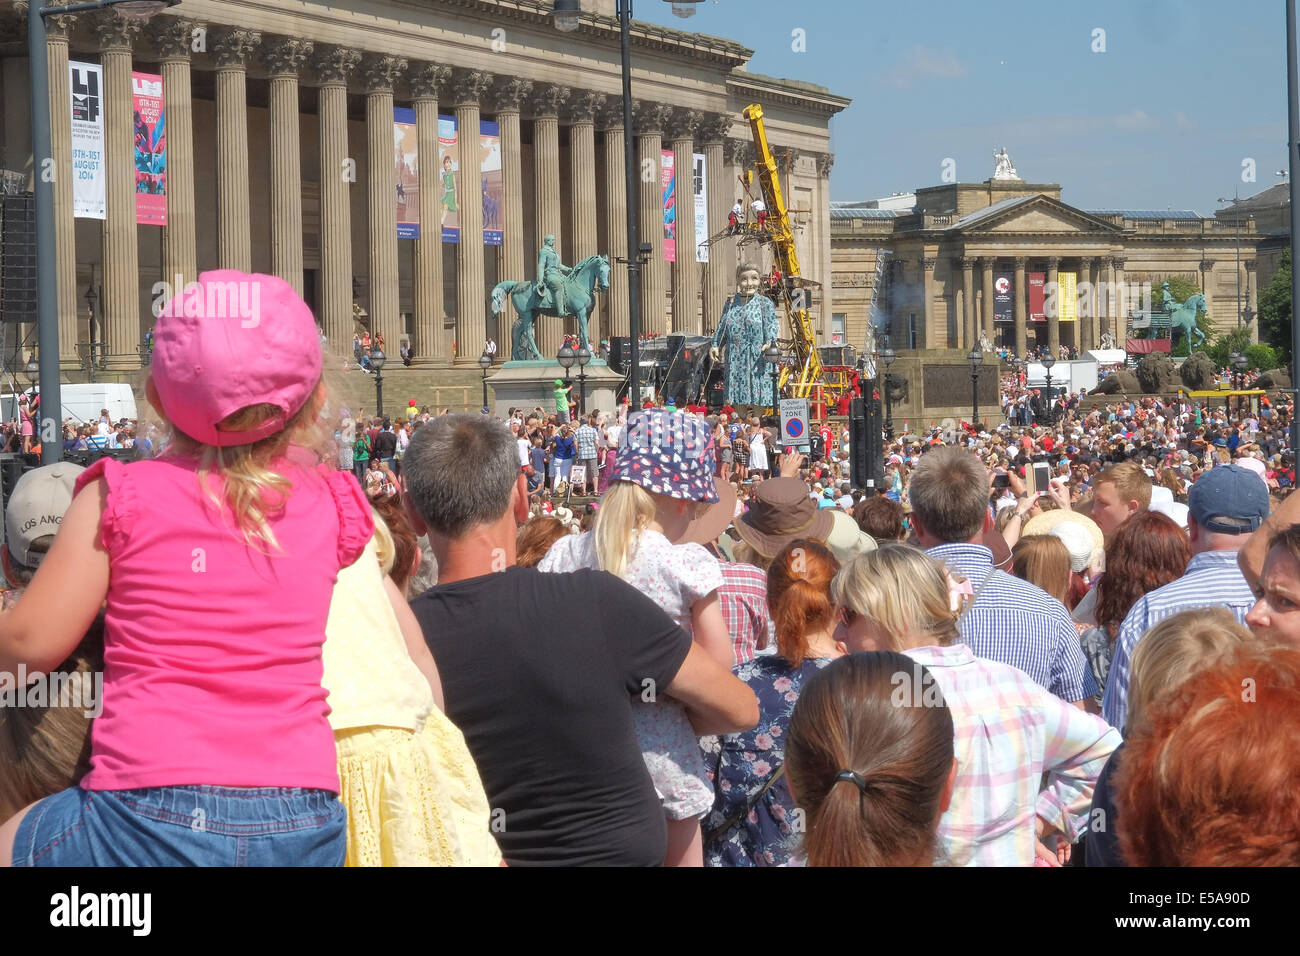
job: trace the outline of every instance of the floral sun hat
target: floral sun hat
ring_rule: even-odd
[[[669,497],[711,503],[718,501],[714,478],[716,459],[711,433],[706,423],[697,417],[682,412],[663,409],[645,409],[630,414],[620,440],[611,480],[636,483],[648,491]]]

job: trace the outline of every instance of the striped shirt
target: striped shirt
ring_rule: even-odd
[[[1184,576],[1141,597],[1130,610],[1123,621],[1116,641],[1104,695],[1102,715],[1112,726],[1123,730],[1127,715],[1131,655],[1142,636],[1156,623],[1181,611],[1217,606],[1226,608],[1240,624],[1244,624],[1246,615],[1256,600],[1237,563],[1237,550],[1203,552],[1192,556]]]
[[[1002,663],[976,658],[965,644],[906,649],[904,653],[927,668],[941,692],[953,718],[958,769],[951,804],[939,821],[936,863],[952,866],[1032,866],[1035,858],[1036,816],[1074,842],[1088,813],[1096,781],[1111,753],[1121,743],[1120,735],[1101,720],[1045,691],[1025,673]],[[900,693],[910,693],[912,704],[923,703],[925,683],[919,673],[894,676],[895,703]]]
[[[961,543],[936,546],[925,553],[947,565],[950,571],[965,576],[979,593],[957,625],[962,639],[977,657],[1017,667],[1044,688],[1069,703],[1092,697],[1099,691],[1081,647],[1077,631],[1065,606],[1035,585],[1000,570],[993,570],[992,552],[985,546]]]
[[[769,646],[772,629],[772,624],[767,603],[767,578],[764,570],[748,564],[718,561],[724,583],[718,590],[719,603],[733,647],[734,666],[752,661],[758,646]]]
[[[585,423],[575,431],[574,438],[577,449],[577,459],[582,460],[592,460],[597,458],[597,450],[596,446],[598,437],[597,429]]]

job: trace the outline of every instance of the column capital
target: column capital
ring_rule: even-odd
[[[149,35],[162,61],[191,60],[193,41],[193,31],[200,26],[197,21],[181,18],[164,17],[151,22],[148,29]]]
[[[835,157],[833,153],[827,152],[825,153],[816,154],[816,164],[819,177],[824,178],[828,177],[833,166]]]
[[[1204,272],[1209,271],[1213,268],[1217,260],[1207,258],[1201,260],[1199,264],[1200,271]]]
[[[1110,263],[1113,268],[1122,269],[1125,267],[1127,259],[1125,256],[1112,256],[1110,259]]]
[[[938,257],[923,256],[921,262],[923,271],[928,272],[932,272],[938,264]]]
[[[568,115],[571,123],[577,124],[582,123],[589,124],[594,123],[595,117],[602,109],[607,99],[606,94],[584,90],[580,90],[575,92],[568,104]]]
[[[534,86],[528,101],[531,113],[536,117],[558,117],[562,106],[568,101],[571,95],[571,91],[568,87],[551,84],[539,84]]]
[[[533,90],[534,85],[532,81],[519,78],[506,78],[493,90],[494,105],[497,113],[505,111],[520,112],[521,104],[525,102]]]
[[[297,76],[299,72],[310,56],[314,48],[312,41],[288,37],[277,36],[270,39],[262,48],[261,58],[271,76]]]
[[[438,99],[447,86],[451,76],[451,68],[442,65],[416,61],[408,75],[410,91],[414,100]]]
[[[361,65],[361,75],[365,93],[392,93],[394,85],[403,72],[407,69],[408,61],[403,57],[386,54],[373,54],[363,57]]]
[[[670,141],[692,140],[703,119],[703,113],[699,111],[690,109],[675,109],[669,118],[667,125]]]
[[[494,77],[491,73],[477,70],[453,70],[448,89],[451,105],[455,107],[474,105],[478,106],[483,95],[492,85]]]
[[[969,256],[959,256],[956,260],[963,272],[972,271],[976,261],[975,257]]]
[[[317,49],[311,63],[320,85],[346,85],[349,79],[361,62],[362,56],[360,52],[349,48],[338,46],[324,46]]]
[[[637,135],[662,134],[665,125],[672,111],[670,106],[656,102],[639,100],[634,103],[634,123]]]
[[[1080,268],[1085,269],[1090,269],[1094,261],[1095,257],[1091,256],[1079,256]]]
[[[1028,256],[1016,256],[1014,259],[1014,266],[1017,271],[1022,271],[1026,269],[1028,262]]]
[[[745,166],[752,165],[756,161],[752,142],[737,138],[728,138],[725,142],[728,160],[734,165]]]
[[[1048,269],[1059,269],[1060,260],[1061,256],[1047,256],[1046,259]]]
[[[77,22],[77,15],[60,15],[51,13],[45,17],[47,38],[66,39]],[[16,13],[21,5],[21,14],[26,18],[29,8],[28,2],[14,3]],[[71,0],[55,0],[51,2],[47,1],[45,7],[49,9],[71,2]]]
[[[990,270],[994,268],[997,256],[989,256],[987,255],[979,257],[979,259],[982,269],[986,270]]]
[[[215,31],[211,48],[214,62],[218,70],[229,69],[244,69],[256,48],[261,44],[262,36],[259,32],[240,28],[228,28]]]
[[[94,17],[92,24],[95,35],[99,41],[99,49],[104,52],[115,51],[130,51],[142,28],[141,21],[126,17],[111,8],[97,13]]]
[[[731,114],[711,112],[704,112],[698,128],[697,137],[702,144],[708,144],[712,145],[724,143],[726,134],[731,128],[733,121]]]
[[[607,97],[604,105],[596,116],[596,121],[599,128],[604,131],[611,130],[620,130],[624,129],[623,101],[621,96],[617,97]]]

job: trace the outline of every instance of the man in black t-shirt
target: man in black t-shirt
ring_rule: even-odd
[[[478,415],[457,414],[438,419],[416,430],[403,461],[408,484],[407,509],[419,533],[427,532],[439,566],[439,584],[410,603],[437,664],[449,718],[462,730],[492,807],[491,829],[510,865],[654,865],[664,861],[667,835],[660,803],[643,762],[633,726],[630,699],[658,700],[665,694],[685,704],[696,732],[702,735],[750,730],[758,720],[757,702],[747,687],[704,653],[655,603],[616,577],[596,570],[553,575],[514,566],[517,524],[527,519],[527,493],[514,439],[504,425]]]

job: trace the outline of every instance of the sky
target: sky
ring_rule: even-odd
[[[941,183],[945,160],[953,160],[957,181],[980,182],[993,174],[995,147],[1005,147],[1023,180],[1062,185],[1062,201],[1084,209],[1189,209],[1212,216],[1221,197],[1250,196],[1278,182],[1287,161],[1285,4],[1280,0],[1104,0],[1069,4],[1053,0],[890,0],[703,0],[692,19],[676,18],[664,0],[637,0],[635,19],[734,40],[756,51],[746,67],[754,72],[812,82],[855,101],[831,120],[832,200],[872,199]]]

